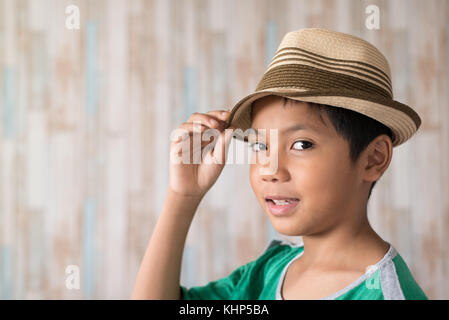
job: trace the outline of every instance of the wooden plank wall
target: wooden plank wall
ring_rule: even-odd
[[[379,47],[389,60],[392,70],[395,98],[415,107],[424,121],[418,135],[395,150],[391,166],[374,189],[369,205],[370,220],[377,231],[397,248],[430,298],[449,299],[449,193],[449,50],[449,2],[444,0],[396,0],[392,1],[306,0],[94,0],[0,0],[0,298],[5,299],[123,299],[129,298],[141,259],[163,203],[168,179],[169,133],[192,113],[228,107],[253,90],[286,32],[305,27],[325,27],[362,37]],[[251,190],[247,165],[229,165],[201,204],[188,236],[183,257],[182,284],[187,286],[200,285],[227,275],[238,266],[256,258],[272,237],[284,237],[273,230]],[[80,8],[80,30],[70,30],[65,27],[65,9],[72,3]],[[380,30],[367,30],[365,9],[370,3],[380,7]],[[80,290],[66,289],[66,267],[70,265],[79,266],[81,279]]]

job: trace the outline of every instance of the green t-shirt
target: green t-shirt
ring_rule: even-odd
[[[271,241],[260,257],[236,269],[226,277],[210,282],[203,286],[195,286],[190,288],[180,285],[181,300],[281,300],[281,289],[287,268],[296,259],[300,257],[304,249],[302,244],[296,245],[288,241],[275,239]],[[420,300],[428,300],[427,296],[417,283],[405,262],[391,244],[389,250],[379,262],[367,269],[367,272],[352,283],[344,288],[322,299],[353,300],[389,300],[393,299]]]

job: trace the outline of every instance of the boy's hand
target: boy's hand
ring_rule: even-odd
[[[217,180],[226,162],[228,146],[231,139],[234,127],[224,128],[230,112],[222,110],[215,110],[205,113],[193,113],[186,122],[182,123],[178,129],[183,129],[185,133],[182,138],[180,134],[182,130],[176,132],[176,137],[171,139],[170,150],[169,183],[169,189],[177,194],[182,196],[202,198]],[[210,134],[203,142],[203,135],[207,129]],[[215,133],[210,129],[216,129]],[[197,144],[194,149],[194,143]]]

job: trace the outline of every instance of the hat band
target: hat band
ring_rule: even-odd
[[[392,99],[392,96],[385,89],[370,82],[353,76],[328,71],[306,65],[296,64],[285,64],[273,68],[267,71],[257,86],[256,91],[275,88],[304,88],[312,90],[329,89],[344,89],[344,91],[353,90],[375,96],[381,96],[388,99]]]
[[[331,64],[326,62],[322,63],[319,61],[310,59],[306,57],[300,57],[289,55],[281,56],[274,61],[274,64],[267,68],[266,72],[268,72],[270,69],[280,65],[293,64],[308,65],[323,70],[340,74],[345,74],[368,81],[383,88],[385,90],[392,96],[392,91],[390,82],[386,80],[378,74],[375,73],[367,69],[353,65],[348,65],[333,63]]]
[[[360,61],[340,59],[337,59],[324,56],[299,48],[291,47],[287,47],[279,50],[268,66],[267,70],[275,66],[284,61],[298,61],[301,63],[306,61],[325,68],[344,71],[351,72],[357,75],[362,75],[382,84],[386,86],[390,93],[392,85],[388,75],[380,69],[367,63]]]

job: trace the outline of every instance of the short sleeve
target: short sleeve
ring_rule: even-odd
[[[260,280],[260,271],[276,251],[276,247],[282,242],[278,240],[273,240],[265,247],[261,255],[256,259],[246,264],[239,267],[233,271],[227,276],[217,280],[210,282],[203,286],[195,286],[187,289],[185,286],[180,286],[180,300],[227,300],[246,299],[249,297],[256,295],[263,285],[263,281]]]
[[[209,282],[209,283],[203,286],[196,286],[188,288],[184,286],[180,286],[181,293],[180,298],[182,300],[233,300],[240,281],[248,274],[250,270],[254,265],[255,261],[249,263],[239,267],[233,271],[227,276],[217,280]]]

